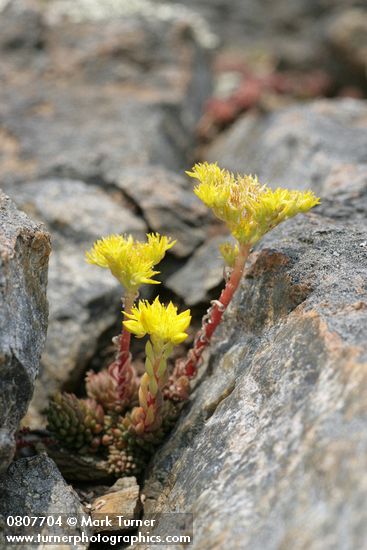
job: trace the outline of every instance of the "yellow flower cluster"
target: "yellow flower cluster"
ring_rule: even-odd
[[[96,265],[103,268],[108,268],[111,272],[128,291],[137,291],[142,284],[158,284],[160,283],[152,278],[160,272],[154,271],[153,267],[162,260],[167,250],[173,246],[176,241],[171,241],[167,236],[162,236],[158,234],[147,234],[147,242],[142,242],[134,240],[132,236],[111,235],[95,242],[91,250],[86,253],[86,259],[88,263]]]
[[[176,345],[184,341],[187,337],[186,329],[189,327],[191,319],[190,310],[186,310],[178,315],[177,309],[171,301],[166,307],[159,300],[158,296],[152,304],[140,299],[138,306],[132,308],[131,314],[125,313],[129,320],[123,322],[126,329],[140,338],[148,334],[152,337],[152,341],[156,340],[163,343],[171,343]]]
[[[266,233],[285,220],[302,212],[306,212],[319,203],[319,200],[312,191],[301,192],[280,188],[273,190],[264,185],[261,185],[256,177],[250,175],[238,176],[219,168],[217,164],[199,163],[194,166],[192,171],[186,173],[200,182],[194,189],[196,195],[211,209],[217,217],[226,223],[232,234],[240,244],[253,245]]]

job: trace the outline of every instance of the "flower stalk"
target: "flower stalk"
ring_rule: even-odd
[[[116,389],[119,402],[117,408],[121,411],[128,406],[136,393],[138,385],[138,383],[136,371],[132,363],[132,357],[130,351],[131,335],[122,324],[122,332],[118,339],[118,348],[115,361],[108,367],[108,371],[111,376],[116,382],[117,386]],[[127,291],[123,301],[124,313],[130,313],[134,304],[136,293],[133,291]]]
[[[131,334],[125,328],[122,324],[122,331],[119,340],[119,351],[117,361],[121,368],[130,355],[130,348]],[[123,311],[128,314],[132,312],[131,311],[135,301],[136,295],[135,293],[130,291],[126,293],[126,295],[122,301],[123,305]]]
[[[235,292],[238,287],[242,277],[247,259],[249,255],[250,249],[250,245],[242,245],[239,249],[239,253],[236,259],[234,267],[218,300],[213,301],[208,313],[203,319],[202,326],[195,339],[194,346],[188,353],[187,360],[182,364],[178,359],[177,374],[185,375],[191,378],[195,377],[200,360],[205,349],[209,345],[212,336],[222,319],[223,315],[231,301]]]
[[[157,298],[151,305],[145,301],[140,301],[138,307],[134,306],[130,314],[125,313],[127,319],[124,323],[124,327],[140,339],[149,333],[150,339],[146,345],[146,353],[145,372],[140,381],[139,396],[139,406],[132,411],[131,418],[133,426],[137,434],[141,435],[147,432],[157,431],[163,422],[161,412],[163,401],[162,390],[167,381],[167,360],[173,350],[174,346],[184,341],[187,337],[186,330],[191,322],[190,309],[178,314],[177,308],[170,302],[166,308]]]
[[[240,282],[250,250],[264,235],[285,220],[309,209],[318,204],[319,200],[311,191],[303,192],[279,188],[274,191],[266,186],[261,184],[256,177],[235,175],[218,167],[217,164],[198,163],[187,174],[198,181],[194,191],[201,201],[213,212],[216,217],[225,223],[237,244],[226,243],[219,248],[226,263],[233,270],[218,300],[213,301],[202,322],[202,326],[195,339],[193,347],[188,353],[187,358],[177,360],[165,392],[168,399],[184,400],[188,398],[189,390],[189,380],[195,376],[203,353],[222,318]]]

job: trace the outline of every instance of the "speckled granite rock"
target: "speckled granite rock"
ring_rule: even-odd
[[[36,457],[21,459],[13,463],[8,470],[0,479],[2,494],[0,502],[0,515],[7,516],[35,516],[54,515],[55,521],[59,514],[63,514],[62,521],[64,522],[68,516],[80,517],[85,512],[77,495],[71,487],[67,485],[53,461],[44,454]],[[74,535],[80,537],[83,531],[85,535],[92,534],[87,527],[68,528],[55,525],[49,528],[45,526],[40,532],[44,535]],[[67,550],[80,550],[88,548],[88,544],[80,542],[75,544],[49,545],[53,547],[57,547]],[[4,550],[16,550],[25,548],[25,544],[10,544],[2,539],[2,527],[0,527],[0,541]],[[35,529],[28,527],[21,534],[30,535],[35,534]],[[27,547],[40,550],[46,546],[41,543],[27,546]],[[7,534],[15,534],[15,528],[8,528]]]
[[[206,157],[235,172],[255,173],[267,183],[277,186],[287,186],[300,189],[312,187],[317,193],[323,194],[323,183],[333,170],[341,168],[345,165],[367,163],[367,104],[363,101],[346,99],[342,100],[322,100],[303,105],[291,107],[272,114],[243,116],[230,130],[222,135],[208,150]]]
[[[365,282],[367,274],[367,165],[352,163],[359,159],[367,130],[355,118],[355,127],[345,129],[339,118],[338,133],[328,144],[330,165],[316,185],[327,196],[312,213],[290,220],[265,237],[250,259],[246,274],[222,325],[216,335],[202,374],[191,401],[173,433],[153,460],[144,490],[146,497],[145,512],[191,512],[194,516],[194,549],[273,550],[285,549],[304,550],[362,549],[367,545],[366,513],[363,505],[367,497],[367,374],[367,296]],[[290,172],[316,173],[317,161],[313,143],[327,141],[315,130],[301,146],[305,155],[297,156],[297,145],[294,149],[295,160]],[[275,179],[280,175],[272,161],[285,145],[274,138],[272,155],[269,160]],[[271,177],[265,155],[257,167]],[[313,109],[305,109],[312,124],[313,114],[321,107],[317,103]],[[319,131],[328,126],[324,118]],[[264,131],[265,151],[269,143]],[[343,155],[339,164],[335,151]],[[350,148],[344,136],[349,135]],[[345,151],[338,145],[344,141]],[[270,125],[270,134],[277,130]]]
[[[39,370],[40,357],[44,346],[47,327],[48,308],[46,294],[48,257],[50,252],[49,236],[42,225],[34,223],[23,213],[18,211],[9,198],[0,191],[0,473],[6,468],[14,455],[14,434],[22,417],[25,413],[33,392],[34,382]]]
[[[265,239],[258,254],[252,258],[252,265],[211,351],[210,369],[195,393],[192,404],[166,444],[153,461],[152,470],[144,491],[147,496],[146,510],[185,511],[194,513],[194,549],[221,548],[227,544],[232,549],[333,549],[343,540],[343,548],[363,548],[367,540],[365,513],[362,504],[367,497],[366,378],[367,298],[363,283],[366,277],[366,226],[345,227],[316,214],[291,222]]]

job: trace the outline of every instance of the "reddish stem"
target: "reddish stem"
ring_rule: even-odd
[[[119,346],[118,355],[116,361],[118,365],[119,370],[123,369],[124,365],[129,358],[130,352],[130,342],[131,336],[129,332],[124,328],[123,329],[119,339]]]
[[[110,365],[109,370],[110,373],[117,382],[117,387],[120,400],[126,405],[134,394],[136,385],[136,375],[135,370],[131,363],[130,345],[131,335],[125,328],[123,324],[121,334],[119,338],[119,347],[115,361]],[[125,313],[131,313],[134,302],[135,294],[127,292],[124,299],[124,309]]]
[[[129,359],[130,353],[130,349],[131,333],[127,331],[122,324],[122,332],[119,339],[119,351],[117,359],[117,362],[119,369],[122,369],[125,363]],[[123,303],[124,305],[124,313],[131,313],[132,308],[134,303],[134,294],[127,292]]]
[[[215,301],[208,313],[208,317],[203,319],[202,327],[196,336],[193,348],[188,353],[187,359],[184,364],[179,366],[180,376],[185,375],[190,378],[194,377],[197,372],[197,366],[201,358],[203,352],[208,345],[213,334],[220,322],[226,309],[231,301],[235,292],[239,285],[250,250],[250,245],[243,246],[240,249],[236,262],[230,277],[226,283],[225,287],[220,295],[219,300]]]

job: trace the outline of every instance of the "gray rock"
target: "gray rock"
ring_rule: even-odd
[[[55,520],[60,516],[64,526],[43,527],[40,532],[44,535],[70,535],[81,536],[82,532],[86,535],[91,534],[87,528],[69,528],[64,525],[68,516],[78,517],[80,523],[81,515],[85,513],[81,503],[75,491],[65,482],[53,461],[45,455],[41,455],[30,458],[21,459],[13,463],[0,479],[2,491],[2,498],[0,502],[0,516],[53,516]],[[0,540],[4,550],[25,548],[24,544],[11,544],[2,539],[4,534],[15,535],[15,528],[5,528],[3,534],[0,526]],[[89,546],[85,543],[60,545],[60,548],[66,549],[81,550]],[[36,528],[27,527],[21,534],[31,535],[36,533]],[[45,547],[42,543],[28,546],[41,549]]]
[[[31,50],[30,59],[25,64],[23,49],[5,50],[0,61],[2,84],[0,92],[0,125],[2,136],[0,143],[0,174],[5,182],[21,181],[57,175],[107,184],[126,166],[134,167],[149,164],[161,164],[174,169],[185,164],[202,104],[210,89],[209,49],[200,42],[193,28],[193,18],[178,15],[168,20],[158,13],[121,13],[115,17],[113,11],[102,20],[91,17],[78,22],[47,17],[48,10],[41,7],[34,17],[41,17],[42,48]],[[2,24],[8,33],[11,21],[24,17],[23,25],[26,29],[29,17],[24,15],[25,11],[9,5],[5,10]],[[17,93],[12,92],[15,81]]]
[[[43,27],[41,14],[31,9],[27,9],[26,3],[23,7],[23,11],[19,12],[16,6],[14,10],[14,1],[11,6],[9,0],[0,0],[0,5],[1,21],[0,26],[1,30],[0,43],[0,49],[10,52],[16,50],[22,50],[22,54],[27,56],[28,51],[34,51],[43,46]]]
[[[204,371],[185,413],[166,443],[153,459],[144,490],[147,512],[191,512],[194,518],[194,550],[227,547],[236,550],[275,550],[281,548],[320,550],[363,548],[367,545],[366,515],[362,503],[367,499],[366,375],[367,353],[367,295],[364,283],[367,271],[367,165],[353,165],[356,157],[360,160],[359,146],[367,132],[361,125],[344,129],[340,112],[338,132],[329,143],[331,162],[328,177],[321,184],[327,198],[311,213],[286,222],[266,236],[251,256],[246,274],[222,325],[216,333]],[[313,173],[318,156],[313,156],[313,142],[318,136],[316,129],[309,141],[310,152],[304,144],[303,150],[311,165],[303,168]],[[346,147],[341,163],[331,161],[339,150],[338,142],[346,132],[355,147]],[[273,159],[284,147],[283,140],[274,141]],[[265,158],[259,168],[271,176]],[[161,516],[159,528],[164,529],[168,517]],[[312,119],[320,105],[307,111]],[[298,165],[293,170],[302,170],[303,164],[298,156]],[[319,132],[326,126],[325,118]]]
[[[8,4],[2,11],[0,22],[0,79],[0,176],[8,192],[22,208],[46,224],[52,234],[53,252],[50,267],[50,324],[46,348],[42,360],[43,366],[27,421],[33,427],[40,425],[48,396],[61,387],[70,391],[75,390],[83,373],[93,358],[97,369],[110,358],[112,350],[100,360],[99,352],[109,347],[111,335],[119,330],[121,289],[107,272],[85,264],[84,253],[94,240],[108,233],[129,232],[140,238],[147,229],[166,231],[174,235],[189,234],[177,248],[177,255],[187,255],[205,239],[203,208],[189,197],[187,185],[180,184],[172,200],[180,203],[179,215],[168,214],[169,204],[158,206],[157,194],[146,211],[147,222],[140,217],[141,211],[136,205],[134,191],[117,187],[123,173],[147,166],[164,166],[176,170],[184,165],[191,150],[195,126],[204,100],[210,89],[210,45],[205,39],[205,23],[196,21],[188,9],[159,10],[148,2],[142,2],[143,9],[133,9],[132,3],[79,1],[43,3],[31,0],[18,0]],[[136,186],[135,178],[130,180],[131,186]]]
[[[64,242],[59,249],[53,251],[50,262],[49,279],[49,294],[50,312],[48,336],[41,362],[41,371],[35,387],[34,395],[25,421],[27,425],[36,428],[44,424],[42,413],[47,406],[49,397],[62,388],[74,391],[92,359],[100,349],[101,345],[108,348],[113,333],[118,333],[119,321],[121,321],[121,299],[123,292],[118,282],[105,270],[85,263],[85,247],[81,245],[77,246],[71,243]]]
[[[18,211],[15,206],[7,196],[0,192],[0,382],[0,473],[6,468],[11,460],[14,450],[14,434],[22,417],[25,413],[33,392],[34,382],[39,370],[40,357],[43,350],[47,327],[48,307],[46,297],[47,273],[48,258],[50,251],[49,236],[42,225],[34,223],[23,213]]]
[[[300,189],[311,188],[323,196],[323,183],[333,170],[341,168],[345,165],[367,163],[367,105],[362,101],[347,99],[344,100],[322,100],[301,106],[290,107],[272,114],[244,116],[226,133],[215,142],[207,152],[207,158],[235,172],[256,173],[263,182],[275,186],[282,186]]]
[[[42,220],[53,234],[53,249],[50,260],[48,294],[50,309],[48,337],[42,359],[42,369],[36,384],[33,400],[26,420],[33,428],[42,424],[40,413],[46,408],[49,396],[62,387],[74,388],[89,362],[99,349],[100,339],[118,324],[122,289],[118,282],[106,271],[85,263],[85,252],[96,239],[111,233],[130,233],[139,238],[143,237],[147,229],[143,220],[132,213],[120,193],[110,196],[99,188],[79,181],[53,179],[40,181],[9,187],[15,191],[17,205],[37,219]]]
[[[224,262],[219,250],[219,245],[230,240],[229,236],[217,236],[208,240],[200,247],[195,252],[181,269],[177,271],[166,280],[165,286],[177,294],[187,305],[192,306],[204,302],[208,300],[208,293],[219,285],[223,280]]]
[[[31,105],[28,97],[15,104],[9,105],[10,99],[1,101],[4,111],[0,107],[0,125],[5,128],[8,135],[13,137],[17,151],[15,159],[9,160],[10,153],[4,153],[0,172],[6,182],[21,181],[43,177],[53,176],[79,179],[108,184],[123,167],[141,165],[152,163],[165,164],[173,168],[183,163],[182,156],[173,137],[169,137],[169,127],[180,135],[180,129],[174,118],[169,121],[171,115],[158,106],[140,103],[128,97],[123,100],[116,94],[115,100],[104,102],[105,92],[101,91],[96,93],[93,88],[89,91],[76,89],[71,97],[69,90],[64,93],[43,88],[41,96],[33,100],[36,105]],[[52,100],[49,107],[51,114],[34,116],[33,111]],[[19,89],[19,95],[28,91]],[[138,129],[144,127],[144,134]],[[9,164],[13,169],[10,173]]]
[[[334,50],[339,59],[343,60],[344,66],[348,68],[353,78],[363,86],[366,82],[367,66],[367,10],[361,8],[349,9],[335,15],[331,20],[327,35],[331,46]]]
[[[350,82],[353,77],[353,68],[358,57],[359,70],[363,62],[364,26],[363,21],[366,15],[364,0],[292,0],[275,0],[271,2],[254,0],[185,0],[182,4],[192,8],[208,20],[228,51],[244,52],[250,58],[259,58],[259,54],[274,60],[284,66],[300,69],[305,68],[313,69],[317,66],[326,68],[341,84]],[[342,31],[341,36],[335,32],[330,37],[330,25],[335,22]],[[335,48],[335,42],[342,43],[342,49]],[[364,72],[362,84],[366,85],[366,76]]]
[[[216,38],[212,33],[205,19],[201,18],[197,12],[187,8],[179,2],[171,3],[169,7],[163,1],[147,0],[51,0],[46,7],[47,20],[56,23],[63,22],[66,20],[78,23],[89,21],[104,21],[115,18],[126,18],[137,15],[156,24],[164,22],[172,24],[178,21],[183,21],[191,26],[196,39],[203,47],[209,48],[214,47],[217,42]],[[172,52],[166,50],[162,43],[161,48],[161,53],[166,58],[172,55]],[[139,52],[135,52],[135,55],[140,56]],[[148,47],[148,54],[151,53]]]
[[[207,235],[209,218],[207,209],[196,196],[193,192],[193,185],[189,180],[171,171],[154,167],[147,167],[133,170],[125,170],[116,182],[117,186],[141,209],[145,219],[151,230],[168,235],[177,240],[176,244],[172,249],[172,254],[181,257],[189,256],[205,239]]]
[[[360,221],[363,225],[366,221],[367,199],[367,164],[361,164],[357,165],[347,164],[333,170],[323,184],[323,193],[324,197],[318,210],[324,212],[327,216],[337,220],[342,220],[344,225],[353,224]]]
[[[284,546],[288,548],[333,549],[343,540],[343,548],[363,548],[367,539],[365,516],[360,504],[366,499],[366,363],[367,296],[361,285],[367,270],[366,249],[362,247],[366,226],[343,227],[315,214],[289,223],[266,238],[246,277],[211,351],[212,374],[208,374],[195,393],[192,405],[165,446],[154,459],[152,471],[145,488],[149,510],[191,512],[194,516],[194,549],[222,548],[225,543],[234,549],[275,549]]]
[[[109,195],[96,186],[78,180],[58,179],[46,179],[15,186],[10,185],[5,188],[9,193],[13,192],[17,205],[31,215],[35,219],[42,220],[55,235],[55,243],[56,251],[61,248],[59,243],[61,237],[88,248],[95,240],[111,233],[133,233],[136,237],[144,238],[147,228],[143,220],[135,215],[120,192]]]

